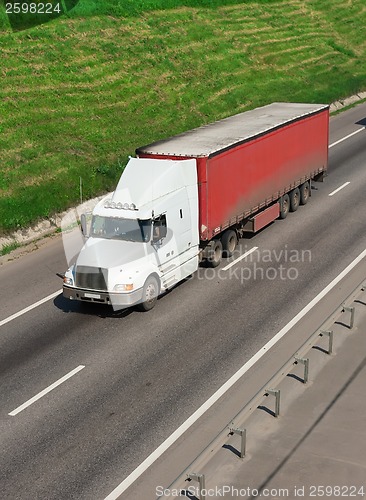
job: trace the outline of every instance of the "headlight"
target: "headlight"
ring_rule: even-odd
[[[64,277],[64,281],[63,279],[64,284],[68,285],[73,286],[73,279],[70,277]]]
[[[130,284],[118,284],[114,286],[114,291],[118,292],[125,291],[132,291],[134,287],[132,283]]]

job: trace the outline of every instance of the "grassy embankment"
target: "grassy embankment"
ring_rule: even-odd
[[[0,17],[1,78],[0,95],[0,234],[30,225],[40,218],[45,218],[74,204],[79,200],[79,178],[83,179],[84,197],[91,197],[113,188],[129,153],[133,155],[135,147],[226,116],[277,100],[291,101],[329,102],[366,88],[366,44],[364,33],[366,10],[363,0],[348,2],[337,0],[245,1],[216,0],[213,7],[201,7],[214,2],[171,0],[81,0],[70,15],[22,32],[12,33]],[[173,8],[150,11],[151,7],[159,8],[163,6]]]

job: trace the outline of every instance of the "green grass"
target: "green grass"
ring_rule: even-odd
[[[0,250],[0,256],[8,255],[9,254],[13,251],[21,246],[19,243],[15,242],[7,245],[3,245],[1,249]]]
[[[366,44],[364,33],[366,10],[363,0],[348,2],[337,0],[202,1],[186,0],[82,0],[68,15],[31,29],[13,33],[7,25],[4,14],[0,14],[1,81],[0,94],[0,234],[24,227],[73,205],[79,201],[79,183],[82,176],[84,199],[114,188],[128,157],[138,146],[272,101],[331,102],[366,88]]]
[[[352,103],[334,111],[332,111],[331,116],[334,116],[348,110],[353,108],[362,103],[366,103],[366,99],[359,99],[361,100]]]

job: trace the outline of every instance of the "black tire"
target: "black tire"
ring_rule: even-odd
[[[154,276],[150,276],[146,281],[144,285],[143,291],[142,302],[138,305],[138,309],[145,312],[151,310],[155,306],[159,293],[159,284],[157,278]]]
[[[225,258],[229,258],[233,255],[238,242],[237,235],[235,231],[229,229],[224,232],[222,237],[221,240],[223,250],[221,255]]]
[[[280,199],[280,213],[279,218],[281,219],[285,219],[287,216],[290,210],[290,199],[288,194],[284,194]]]
[[[300,188],[300,203],[301,205],[305,205],[308,201],[310,196],[310,185],[309,181],[307,181],[301,185]]]
[[[210,267],[214,268],[218,266],[220,264],[222,255],[223,247],[221,242],[219,239],[215,239],[210,242],[210,247],[207,260]]]
[[[292,190],[289,195],[290,201],[290,210],[291,212],[295,212],[298,208],[300,204],[300,190],[297,188],[296,188]]]

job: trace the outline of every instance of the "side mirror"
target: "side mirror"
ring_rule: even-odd
[[[155,235],[157,234],[153,235],[153,237],[151,241],[152,244],[156,244],[160,242],[162,239],[163,238],[159,235]]]
[[[87,223],[86,216],[85,214],[81,214],[80,220],[81,224],[81,231],[84,237],[88,237],[87,230]]]
[[[167,228],[164,224],[164,226],[161,226],[161,238],[165,238],[167,234]]]
[[[163,214],[153,220],[153,228],[152,243],[157,243],[162,241],[162,239],[166,237],[167,233],[167,227],[166,218],[165,214]]]
[[[167,231],[167,230],[166,226],[164,226],[158,223],[155,223],[153,227],[153,232],[152,243],[156,243],[161,242],[162,239],[166,237]]]

